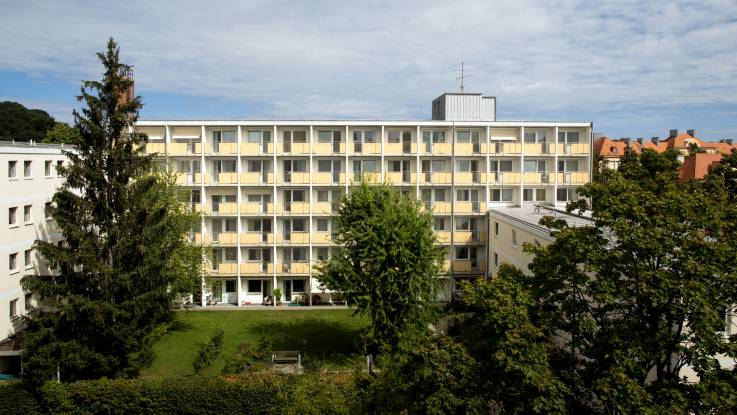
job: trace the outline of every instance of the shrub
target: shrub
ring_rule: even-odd
[[[196,373],[198,373],[205,368],[209,367],[219,355],[222,349],[224,334],[223,329],[217,328],[210,337],[209,342],[200,344],[200,348],[193,362],[193,367]]]
[[[223,367],[222,374],[227,375],[232,375],[239,374],[253,370],[257,370],[262,369],[265,365],[265,359],[268,351],[262,348],[255,349],[248,343],[240,343],[232,356],[226,359],[225,367]]]

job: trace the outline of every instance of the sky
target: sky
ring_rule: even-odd
[[[694,129],[702,139],[737,138],[737,0],[697,1],[575,1],[490,0],[418,1],[274,0],[260,1],[143,1],[105,2],[90,0],[45,1],[25,0],[0,0],[0,100],[18,101],[29,107],[44,109],[61,121],[70,121],[82,80],[101,78],[101,66],[94,53],[103,50],[110,35],[120,44],[122,61],[134,66],[136,93],[144,99],[141,119],[429,119],[432,99],[442,93],[458,91],[460,61],[468,68],[465,90],[496,96],[498,120],[593,121],[595,131],[613,137],[664,137],[670,129]]]

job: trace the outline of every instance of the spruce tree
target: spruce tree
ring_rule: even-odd
[[[175,190],[175,177],[165,172],[154,172],[155,162],[143,149],[148,137],[132,131],[142,105],[141,98],[123,99],[133,83],[128,76],[132,67],[119,62],[119,48],[111,37],[104,53],[97,54],[105,70],[101,81],[84,81],[78,99],[84,106],[81,113],[74,111],[75,126],[80,136],[75,150],[66,152],[69,164],[59,169],[66,182],[53,197],[52,216],[65,241],[58,245],[39,239],[34,246],[47,261],[50,275],[27,276],[22,279],[23,288],[39,298],[39,305],[26,316],[23,344],[25,349],[24,366],[32,381],[39,382],[49,379],[58,369],[63,381],[122,376],[134,373],[136,368],[150,361],[153,330],[173,319],[171,305],[176,298],[198,284],[201,256],[198,249],[188,243],[185,237],[196,221]]]

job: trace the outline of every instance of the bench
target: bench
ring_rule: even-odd
[[[301,355],[300,351],[273,351],[271,358],[272,364],[294,364],[296,363],[298,367],[301,367]]]

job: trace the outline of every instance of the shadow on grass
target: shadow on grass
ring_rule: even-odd
[[[356,356],[362,354],[362,337],[360,328],[348,327],[344,324],[311,317],[259,323],[251,329],[260,334],[260,347],[264,349],[279,350],[293,350],[301,352],[306,363],[313,362],[328,362],[334,365],[343,366],[350,365],[355,362]]]
[[[190,323],[177,318],[175,318],[173,322],[170,325],[168,329],[169,332],[173,332],[186,331],[193,329],[195,327]]]

